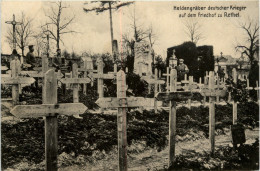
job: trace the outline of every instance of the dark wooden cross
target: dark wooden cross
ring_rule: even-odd
[[[57,165],[58,137],[57,132],[58,128],[57,119],[57,115],[76,115],[84,113],[88,109],[85,105],[81,103],[57,103],[57,77],[53,69],[46,72],[44,77],[43,98],[43,104],[33,105],[19,105],[14,107],[10,112],[17,117],[22,118],[32,118],[45,117],[45,158],[46,164],[45,171],[57,171]]]
[[[159,69],[155,68],[155,73],[153,77],[155,78],[151,78],[151,76],[146,76],[140,77],[143,79],[149,84],[148,89],[149,87],[148,92],[149,94],[150,92],[150,85],[154,85],[154,98],[155,96],[158,92],[158,89],[161,84],[165,84],[165,81],[158,78],[158,70]],[[154,99],[154,108],[156,114],[157,112],[157,101],[155,97]]]
[[[86,84],[91,82],[90,78],[78,78],[78,66],[75,62],[72,67],[72,78],[62,78],[60,81],[64,84],[72,84],[73,92],[73,103],[79,103],[79,84]],[[76,116],[79,118],[81,118],[78,115]]]
[[[84,65],[83,67],[78,69],[80,72],[84,72],[84,73],[83,77],[85,78],[89,76],[87,75],[91,75],[95,72],[97,72],[97,70],[94,70],[93,67],[93,61],[84,60],[86,61],[84,61]],[[86,96],[87,92],[87,84],[83,84],[83,94],[85,94]],[[91,85],[92,87],[94,82],[92,81],[91,81]]]
[[[123,70],[120,70],[117,74],[117,98],[115,97],[110,98],[112,97],[107,98],[101,97],[95,102],[102,108],[118,108],[117,120],[118,142],[118,149],[119,165],[118,170],[121,171],[126,171],[127,169],[127,125],[126,110],[127,108],[145,106],[153,106],[153,103],[151,103],[150,99],[146,99],[142,97],[126,97],[126,91],[127,87],[126,82],[126,76]]]
[[[177,91],[177,71],[174,69],[172,69],[170,75],[170,88],[168,92],[163,92],[157,93],[156,98],[158,100],[164,101],[168,101],[170,102],[169,105],[170,110],[169,111],[169,160],[168,164],[169,168],[173,167],[174,160],[175,154],[175,147],[176,127],[176,102],[179,101],[184,101],[192,98],[193,95],[198,93],[199,92],[183,91]]]
[[[13,49],[16,49],[16,32],[15,27],[16,25],[20,25],[23,23],[15,21],[15,16],[13,13],[13,20],[11,21],[7,21],[4,23],[11,24],[13,27]]]
[[[104,83],[104,79],[112,79],[110,80],[116,79],[117,67],[115,63],[114,66],[114,72],[107,73],[103,73],[104,64],[102,60],[103,59],[99,59],[98,64],[98,72],[96,73],[89,74],[88,77],[92,79],[93,81],[93,79],[97,79],[98,85],[98,90],[99,98],[105,97],[104,96],[104,87],[103,89]],[[102,112],[102,107],[101,110]]]
[[[211,148],[211,155],[214,155],[215,145],[215,102],[214,102],[216,97],[218,96],[221,97],[225,97],[226,95],[227,90],[225,89],[216,89],[215,85],[214,72],[212,71],[209,72],[208,86],[206,86],[200,90],[201,95],[207,97],[209,97],[209,136]]]

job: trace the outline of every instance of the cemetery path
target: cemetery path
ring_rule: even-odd
[[[155,149],[149,149],[144,151],[140,153],[128,153],[128,171],[137,171],[158,170],[162,170],[167,167],[168,161],[168,147],[159,152]],[[191,139],[189,140],[185,140],[185,135],[184,137],[182,137],[183,141],[177,141],[176,146],[176,156],[181,155],[187,156],[192,153],[201,154],[201,155],[210,153],[210,149],[209,140],[205,138],[201,138],[196,140]],[[117,155],[114,151],[113,154],[109,154],[109,156],[104,159],[97,161],[93,164],[86,164],[86,166],[72,166],[58,169],[61,171],[67,171],[72,170],[76,171],[83,170],[89,171],[89,170],[93,171],[108,170],[117,170]],[[218,135],[214,138],[216,138],[216,150],[219,148],[228,146],[232,147],[230,132],[228,129],[225,135]],[[251,144],[255,142],[255,139],[259,137],[259,128],[252,130],[246,129],[245,133],[246,133],[246,144]],[[138,146],[131,147],[128,149],[138,151]],[[187,139],[191,137],[186,137]]]

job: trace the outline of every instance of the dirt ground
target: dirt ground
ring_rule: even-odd
[[[168,151],[169,151],[168,147],[159,152],[155,149],[147,149],[139,154],[131,153],[133,152],[128,153],[128,171],[152,171],[163,170],[167,168],[168,162]],[[177,137],[177,140],[183,138],[183,141],[177,142],[176,147],[176,156],[181,155],[185,156],[191,154],[189,153],[194,153],[198,156],[210,153],[210,149],[209,140],[205,138],[201,138],[196,140],[185,141],[185,137]],[[58,169],[61,171],[78,171],[87,170],[85,171],[117,170],[117,155],[115,150],[107,157],[102,160],[98,161],[95,163],[87,163],[83,166],[71,166]],[[216,151],[221,148],[226,147],[232,147],[231,138],[231,132],[228,130],[226,130],[225,135],[219,135],[215,137],[216,142],[215,143],[215,149]],[[251,144],[255,142],[255,139],[259,137],[259,128],[252,130],[245,129],[246,139],[246,144]],[[224,167],[224,161],[219,161],[215,159],[212,159],[215,165],[219,164],[221,168]],[[130,151],[133,149],[138,149],[138,146],[133,145],[129,147]],[[205,163],[205,167],[210,167],[210,163]]]

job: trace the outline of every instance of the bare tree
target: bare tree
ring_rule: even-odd
[[[244,44],[239,44],[234,48],[238,51],[239,51],[244,54],[249,58],[250,64],[253,64],[255,53],[256,55],[259,50],[259,25],[257,21],[252,21],[254,20],[249,19],[248,22],[242,23],[239,24],[239,26],[244,32],[246,36],[246,42],[242,43]]]
[[[87,12],[95,11],[98,14],[103,12],[109,10],[110,27],[111,38],[112,54],[114,54],[113,45],[113,39],[114,41],[113,34],[113,30],[112,13],[112,9],[117,10],[122,7],[125,6],[127,6],[133,3],[134,2],[127,2],[111,1],[90,1],[92,2],[87,2],[85,3],[86,5],[90,3],[96,3],[96,6],[92,8],[88,9],[89,8],[83,8],[84,11]]]
[[[197,21],[192,20],[188,20],[184,22],[185,30],[186,35],[189,37],[190,41],[196,44],[198,43],[198,41],[204,38],[202,31],[201,32],[202,27],[201,27],[202,25]]]
[[[123,34],[122,38],[124,47],[126,47],[128,53],[129,55],[129,47],[131,50],[131,56],[134,56],[134,48],[135,42],[140,42],[144,40],[147,40],[149,43],[151,48],[153,48],[153,46],[155,43],[157,39],[152,24],[147,28],[140,21],[141,17],[137,18],[136,16],[136,12],[134,7],[134,10],[131,12],[130,13],[129,17],[131,21],[130,27],[130,31],[127,33]]]
[[[51,10],[49,12],[45,12],[46,17],[50,20],[44,25],[47,25],[49,27],[41,27],[45,30],[42,31],[45,33],[49,33],[50,35],[50,39],[53,39],[56,43],[57,50],[60,50],[60,42],[64,43],[62,40],[61,36],[65,34],[72,33],[76,33],[76,31],[74,30],[69,29],[68,26],[71,25],[71,24],[75,18],[75,14],[71,17],[63,17],[63,13],[64,9],[68,9],[68,7],[64,5],[63,5],[62,1],[57,1],[59,2],[50,2],[54,4],[54,6],[51,6]]]
[[[25,47],[29,45],[30,37],[31,39],[33,35],[32,24],[32,19],[30,17],[26,17],[24,13],[22,11],[21,16],[21,25],[16,26],[15,30],[16,32],[16,40],[17,46],[21,49],[22,53],[22,56],[26,56],[24,54]],[[8,33],[6,37],[8,42],[11,48],[13,45],[13,30],[11,29],[7,31],[9,32]]]

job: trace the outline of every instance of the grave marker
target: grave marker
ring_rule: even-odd
[[[43,104],[39,105],[19,105],[14,107],[10,112],[17,117],[21,118],[40,117],[46,117],[45,120],[45,159],[46,163],[45,170],[47,171],[51,170],[52,171],[57,171],[57,159],[58,143],[57,126],[58,128],[57,121],[57,114],[66,115],[71,115],[84,113],[88,108],[81,103],[75,103],[57,104],[57,77],[54,70],[50,70],[44,75],[43,100]]]
[[[214,153],[215,147],[215,107],[214,98],[218,96],[220,97],[224,97],[226,95],[226,91],[225,89],[221,90],[215,89],[214,71],[210,71],[209,75],[208,86],[203,88],[200,92],[202,96],[210,97],[209,98],[209,136],[211,148],[211,155],[215,154]]]
[[[20,72],[21,68],[20,69],[21,65],[17,61],[13,60],[12,60],[10,64],[11,72],[11,77],[2,77],[1,80],[1,84],[7,84],[12,85],[12,99],[13,105],[16,105],[19,101],[19,85],[22,84],[33,84],[35,81],[35,79],[26,77],[20,77],[18,76]]]
[[[194,95],[192,94],[196,94],[198,92],[184,91],[176,91],[177,89],[177,71],[174,69],[172,69],[170,75],[170,91],[168,92],[161,92],[156,95],[157,100],[163,100],[170,101],[169,105],[170,109],[169,114],[169,159],[168,166],[169,168],[173,167],[174,162],[175,158],[175,147],[176,127],[176,101],[183,101],[189,99]]]
[[[126,82],[126,76],[123,70],[120,70],[117,74],[117,98],[108,98],[100,97],[96,102],[101,108],[112,107],[118,108],[117,121],[118,141],[118,159],[119,164],[118,169],[120,171],[126,171],[127,169],[127,127],[126,108],[136,107],[148,105],[150,106],[151,104],[148,99],[148,103],[142,103],[147,100],[146,99],[142,97],[126,97],[126,91],[127,87]]]
[[[112,72],[105,74],[103,72],[104,65],[102,59],[99,59],[98,64],[98,73],[89,75],[89,76],[91,79],[95,78],[93,79],[98,79],[98,90],[99,98],[105,97],[104,96],[104,91],[103,87],[104,81],[102,80],[107,79],[114,79],[116,78],[117,68],[116,64],[114,64],[114,72]],[[103,110],[101,107],[101,111]]]
[[[90,78],[78,78],[78,66],[75,62],[72,67],[72,78],[62,78],[60,81],[64,84],[72,84],[73,92],[73,101],[74,103],[78,103],[79,101],[79,84],[86,84],[91,82]]]

